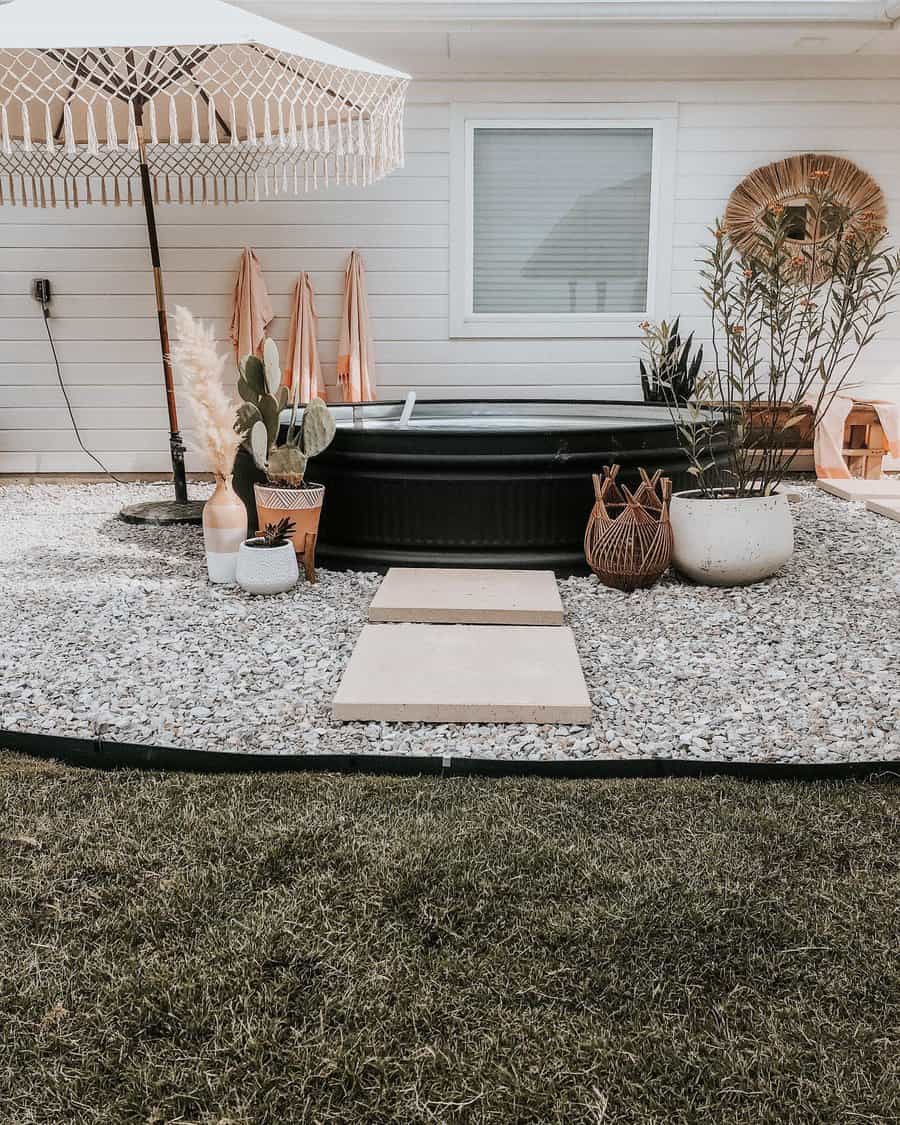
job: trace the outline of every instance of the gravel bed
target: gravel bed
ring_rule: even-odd
[[[111,739],[200,749],[288,754],[321,752],[446,753],[518,758],[674,757],[707,760],[806,762],[900,759],[900,525],[807,487],[795,507],[797,554],[780,577],[751,587],[723,590],[693,586],[669,575],[651,591],[625,595],[607,589],[590,576],[560,581],[568,622],[573,626],[596,714],[591,728],[500,724],[334,723],[330,703],[380,580],[376,574],[320,571],[320,583],[269,599],[207,584],[200,528],[134,528],[114,518],[123,504],[169,495],[161,485],[0,485],[0,615],[4,623],[0,659],[0,728],[82,736],[101,733]]]

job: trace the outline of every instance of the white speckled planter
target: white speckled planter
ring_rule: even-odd
[[[278,547],[262,547],[250,545],[262,541],[254,538],[243,543],[239,548],[236,571],[236,579],[239,586],[248,593],[259,595],[271,595],[285,592],[295,585],[300,575],[293,544],[289,541]]]
[[[679,571],[696,582],[713,586],[747,585],[771,577],[792,557],[794,547],[793,522],[787,495],[781,493],[765,497],[706,499],[694,490],[674,495],[671,502],[670,515],[674,539],[673,561]]]

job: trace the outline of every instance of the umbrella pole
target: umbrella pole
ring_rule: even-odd
[[[163,278],[151,179],[148,164],[143,122],[143,104],[135,102],[135,119],[139,158],[139,171],[153,274],[170,436],[170,448],[175,496],[175,502],[162,502],[135,505],[125,509],[119,514],[128,522],[157,524],[201,522],[203,501],[188,501],[184,455],[185,447],[180,434],[175,396]]]

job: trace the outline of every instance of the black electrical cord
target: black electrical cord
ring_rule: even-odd
[[[80,432],[62,376],[58,355],[49,322],[50,318],[48,305],[43,302],[41,304],[44,322],[54,361],[58,380],[78,444],[83,452],[96,463],[99,467],[110,479],[119,484],[125,484],[123,480],[112,473],[94,453],[87,449],[81,437]]]

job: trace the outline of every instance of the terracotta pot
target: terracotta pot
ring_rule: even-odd
[[[208,576],[211,583],[235,583],[236,562],[241,544],[247,537],[247,515],[245,506],[233,489],[231,476],[225,477],[217,476],[215,490],[203,508],[202,519]]]
[[[295,531],[291,537],[296,553],[304,553],[306,535],[310,532],[317,536],[325,490],[324,486],[312,483],[302,488],[287,488],[261,484],[254,485],[259,533],[269,524],[275,524],[288,517],[295,525]]]

